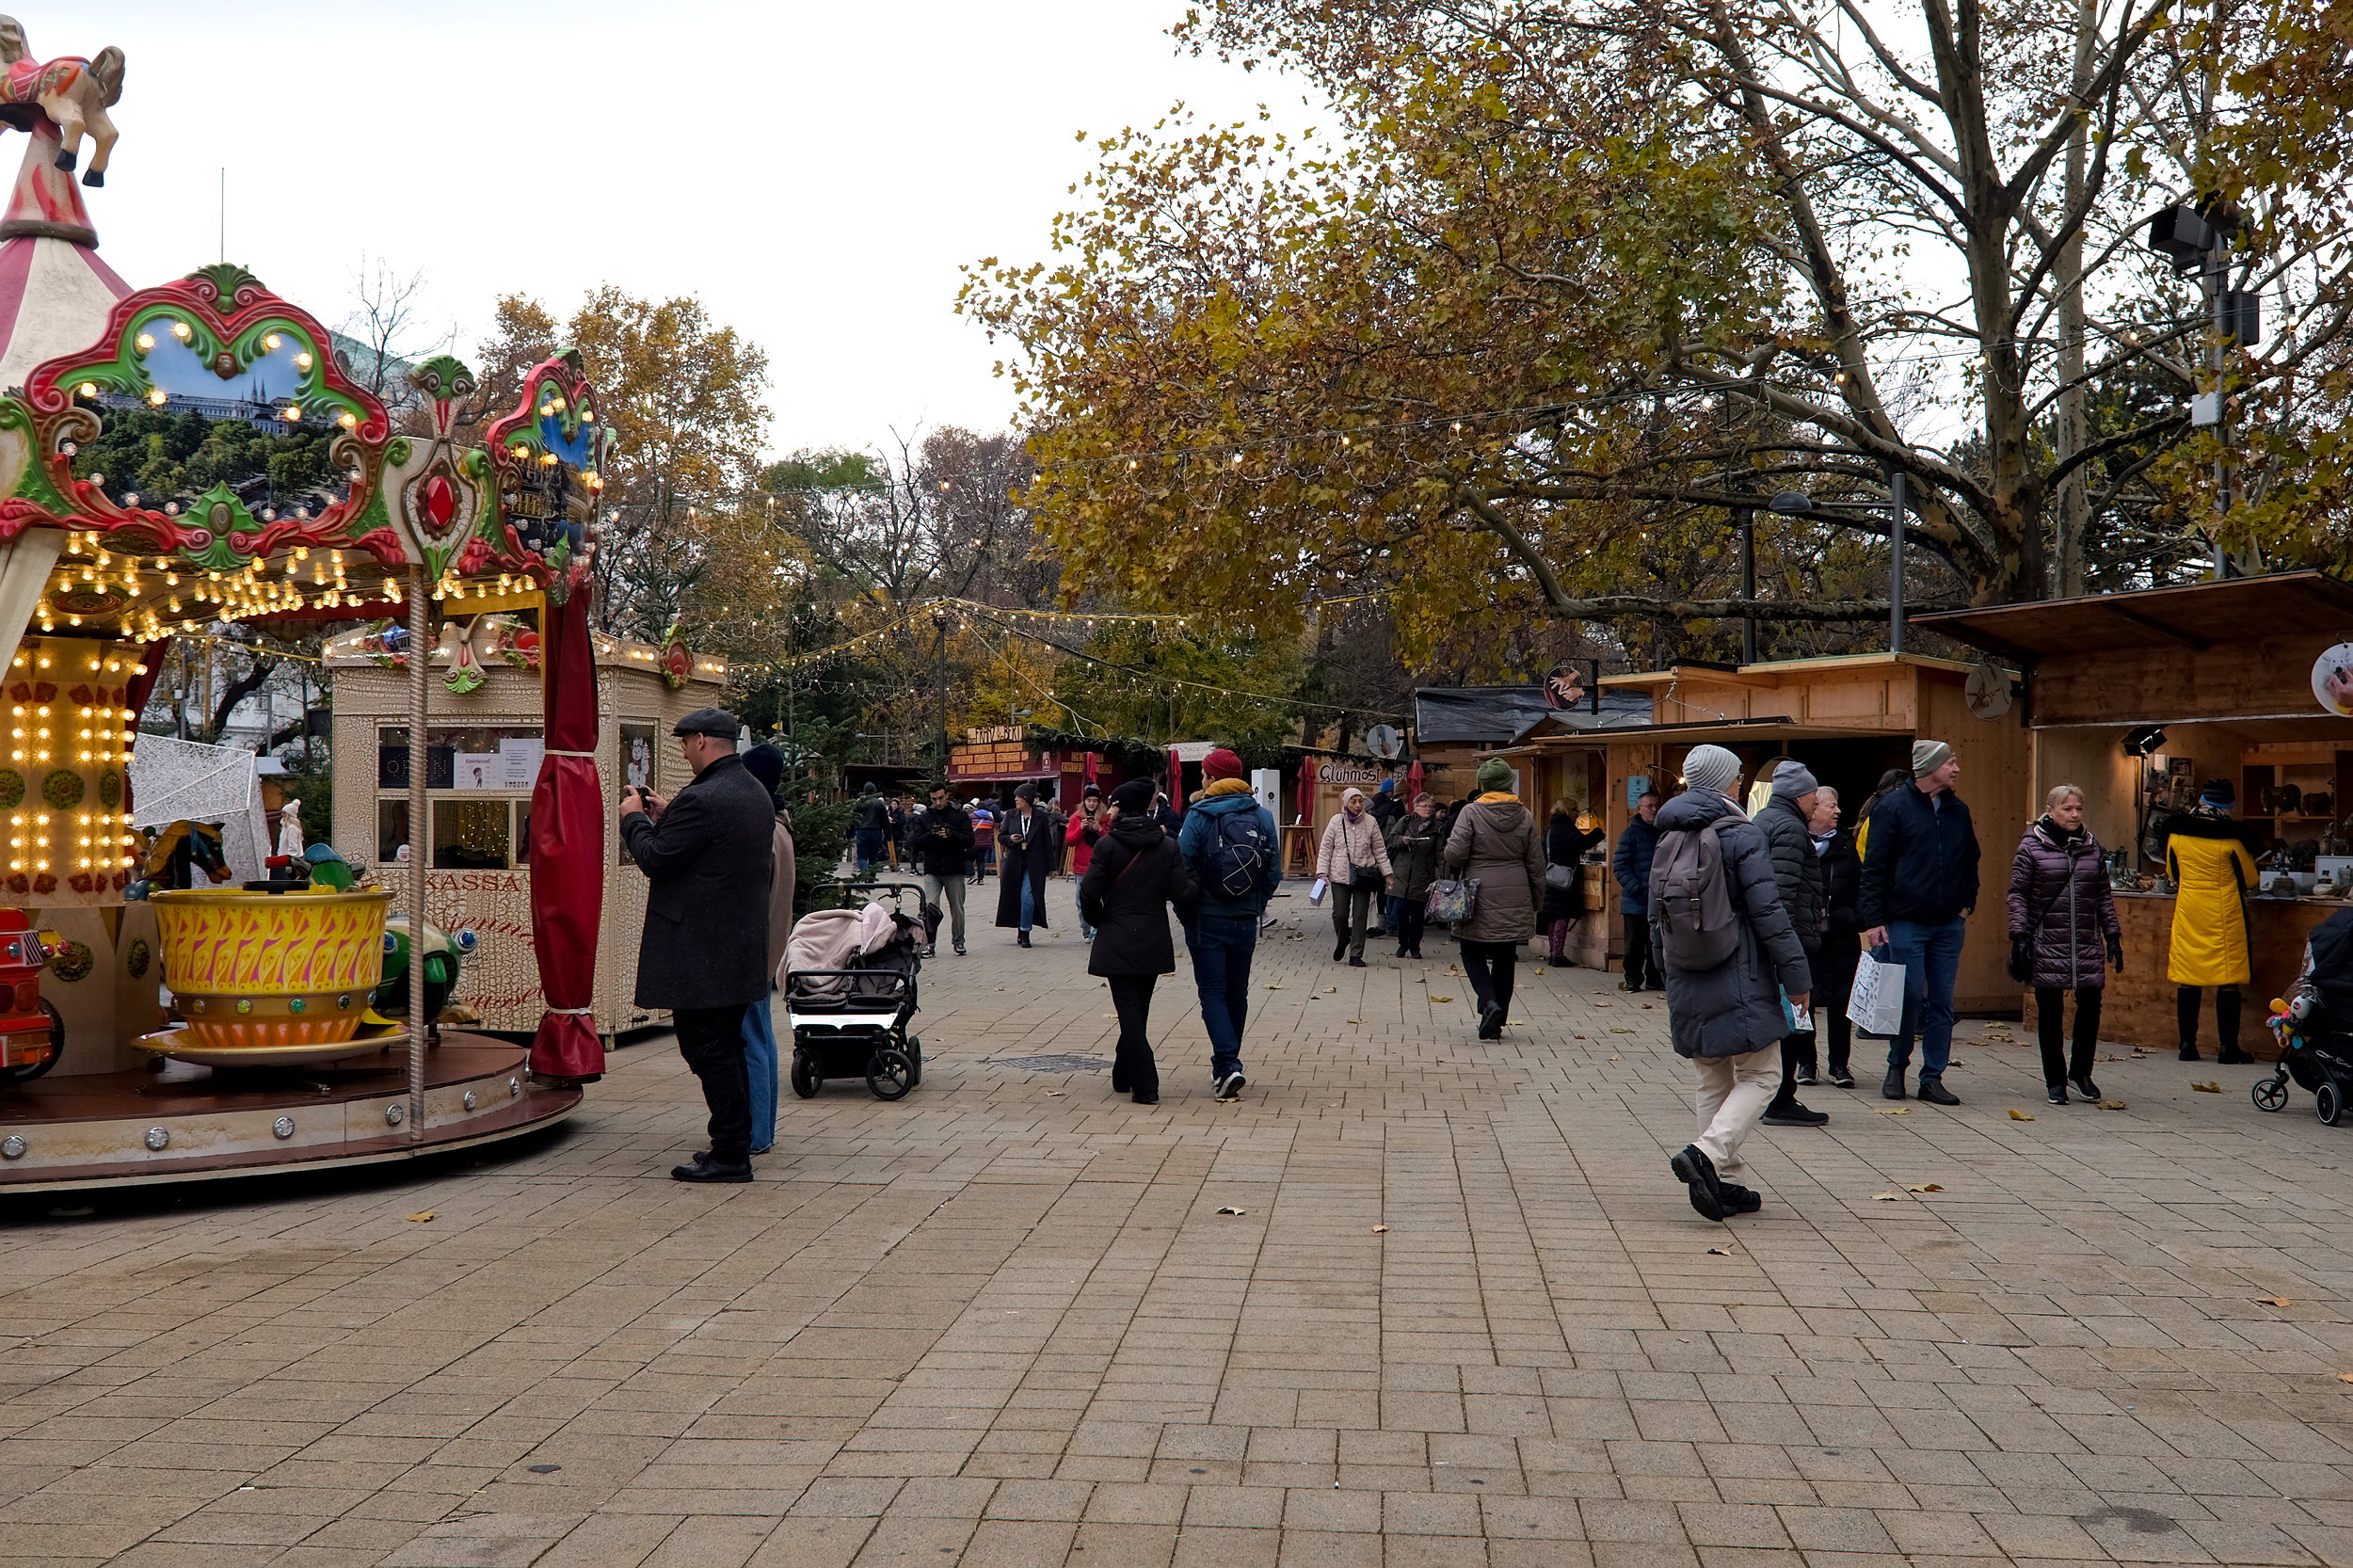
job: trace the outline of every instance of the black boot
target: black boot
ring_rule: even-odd
[[[1345,958],[1349,942],[1347,936],[1342,936],[1337,939],[1332,955],[1333,961],[1339,962]]]

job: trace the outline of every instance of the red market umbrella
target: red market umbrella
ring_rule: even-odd
[[[1090,749],[1083,753],[1082,784],[1093,785],[1098,783],[1098,755]]]
[[[605,1056],[591,1008],[602,895],[605,810],[594,753],[599,734],[594,658],[587,621],[589,594],[583,584],[560,605],[547,600],[540,616],[546,751],[532,792],[530,892],[534,948],[546,1005],[529,1056],[533,1072],[552,1078],[589,1081],[601,1076]]]
[[[1408,805],[1424,791],[1425,773],[1423,763],[1417,760],[1410,763],[1406,776],[1406,801]]]
[[[1169,773],[1168,777],[1168,795],[1172,808],[1181,811],[1183,805],[1183,796],[1181,762],[1176,748],[1172,746],[1168,753]]]

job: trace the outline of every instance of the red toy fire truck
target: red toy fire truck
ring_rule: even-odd
[[[28,1081],[49,1071],[62,1056],[65,1032],[57,1009],[40,995],[40,976],[46,961],[63,944],[56,932],[33,931],[23,910],[0,907],[0,1086]]]

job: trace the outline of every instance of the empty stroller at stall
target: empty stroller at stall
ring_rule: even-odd
[[[796,1096],[814,1097],[827,1079],[862,1077],[876,1098],[897,1101],[921,1081],[921,1043],[908,1029],[917,1009],[917,980],[927,937],[922,923],[895,908],[877,901],[856,908],[816,910],[793,924],[783,963],[783,999],[792,1044],[789,1080]]]

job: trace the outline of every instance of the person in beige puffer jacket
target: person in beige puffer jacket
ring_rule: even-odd
[[[1367,798],[1361,790],[1351,788],[1342,795],[1342,809],[1332,817],[1321,838],[1316,875],[1327,881],[1336,934],[1335,963],[1345,957],[1353,967],[1365,967],[1364,951],[1375,901],[1395,886],[1395,877],[1380,824],[1368,808]]]

